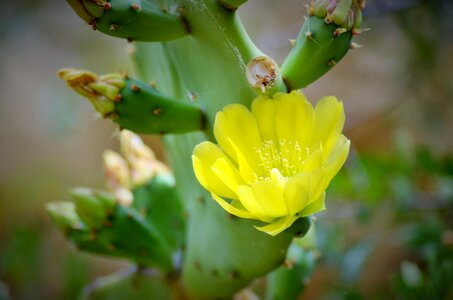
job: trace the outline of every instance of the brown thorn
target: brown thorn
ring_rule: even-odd
[[[119,27],[119,25],[117,24],[112,23],[109,28],[110,31],[114,31],[118,29]]]
[[[123,98],[121,94],[119,94],[115,96],[114,101],[116,102],[120,102],[122,99]]]
[[[351,42],[350,47],[350,49],[357,49],[362,47],[363,46],[359,44],[354,42]]]
[[[156,116],[160,116],[162,111],[162,109],[160,108],[157,108],[153,109],[152,113]]]
[[[335,36],[333,37],[336,37],[342,34],[343,32],[344,34],[347,30],[344,28],[338,27],[340,28],[338,28],[335,30],[333,35]]]
[[[288,269],[292,269],[294,266],[294,262],[290,260],[286,259],[283,263],[284,267],[286,267]]]
[[[337,63],[335,60],[331,59],[328,63],[328,64],[330,67],[334,67]]]
[[[139,92],[141,89],[138,85],[134,84],[131,85],[131,90],[134,92]]]
[[[117,119],[119,118],[119,114],[115,112],[111,112],[113,113],[109,113],[107,117],[113,120]]]
[[[240,275],[238,271],[237,270],[233,270],[230,274],[230,278],[232,279],[236,279],[239,278]]]
[[[104,10],[110,10],[112,7],[111,3],[107,2],[105,2],[103,6]]]
[[[140,6],[138,4],[134,3],[132,4],[131,5],[131,9],[135,11],[136,11],[140,10]]]
[[[96,28],[96,19],[94,19],[89,22],[88,23],[94,31],[95,29],[96,31],[97,26]]]

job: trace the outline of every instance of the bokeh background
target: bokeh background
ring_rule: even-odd
[[[355,39],[363,48],[351,51],[332,71],[304,91],[312,102],[325,95],[335,95],[344,102],[347,117],[346,134],[352,141],[353,149],[346,166],[332,184],[328,193],[328,210],[318,215],[316,225],[320,260],[312,277],[306,279],[307,286],[300,299],[453,299],[453,74],[453,1],[447,0],[367,0],[364,26],[372,29]],[[101,156],[106,148],[118,150],[115,126],[96,117],[89,103],[68,89],[54,74],[61,67],[87,68],[99,73],[122,70],[134,73],[128,59],[127,43],[93,31],[76,16],[63,0],[19,0],[0,2],[0,142],[0,299],[75,299],[80,290],[96,278],[126,267],[128,262],[80,253],[53,227],[44,208],[45,202],[68,199],[68,190],[75,186],[104,187]],[[305,0],[251,0],[239,10],[244,23],[252,38],[263,51],[281,63],[290,49],[289,39],[296,37],[306,13]],[[144,137],[160,159],[165,159],[158,137]]]

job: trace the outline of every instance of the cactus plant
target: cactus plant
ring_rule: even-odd
[[[109,193],[80,189],[73,191],[74,202],[50,203],[48,209],[55,222],[80,249],[106,255],[126,257],[138,265],[157,268],[163,275],[153,277],[140,276],[141,280],[156,280],[155,287],[162,288],[162,276],[170,277],[181,284],[167,285],[168,289],[182,289],[178,294],[167,290],[166,295],[185,295],[192,299],[228,299],[255,279],[267,275],[285,261],[287,250],[295,237],[303,237],[308,229],[310,215],[324,208],[324,192],[329,182],[345,161],[350,143],[341,133],[344,121],[342,104],[332,98],[326,98],[314,109],[300,92],[286,93],[306,86],[321,76],[343,57],[350,47],[352,34],[359,32],[363,2],[358,0],[312,1],[306,20],[293,49],[280,68],[271,58],[260,51],[249,38],[236,11],[246,1],[220,0],[67,0],[75,12],[95,29],[103,33],[132,41],[132,56],[136,69],[133,76],[115,73],[100,76],[85,70],[63,69],[57,74],[71,87],[89,100],[100,114],[118,124],[125,134],[121,143],[131,145],[123,157],[107,152],[105,156]],[[162,135],[172,174],[155,159],[137,137],[127,130],[139,133]],[[276,152],[264,159],[268,153],[254,154],[262,140],[265,145],[276,141]],[[103,286],[103,292],[116,286],[114,281]],[[274,292],[282,280],[274,280]],[[264,162],[269,173],[260,171]],[[118,280],[118,284],[127,284],[128,279]],[[299,276],[297,271],[283,276]],[[196,177],[192,167],[192,153]],[[297,290],[290,297],[297,297]]]

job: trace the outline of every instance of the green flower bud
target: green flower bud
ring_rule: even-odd
[[[115,202],[111,201],[112,197],[109,198],[106,194],[86,188],[76,188],[71,191],[71,195],[75,203],[75,209],[80,218],[88,227],[93,228],[97,228],[102,227],[109,213],[112,209]]]
[[[64,202],[51,202],[46,204],[46,209],[49,213],[53,221],[60,229],[64,231],[70,228],[75,229],[80,229],[84,227],[82,222],[76,212],[75,206],[73,202],[66,201]]]

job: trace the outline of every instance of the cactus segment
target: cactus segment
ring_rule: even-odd
[[[66,202],[58,202],[48,204],[47,208],[54,221],[65,234],[67,238],[75,244],[78,249],[89,252],[116,257],[123,257],[144,265],[155,266],[166,272],[171,272],[173,268],[172,250],[169,244],[163,238],[158,230],[151,224],[143,219],[135,210],[119,205],[115,205],[100,225],[101,215],[98,211],[102,208],[93,204],[94,202],[103,203],[103,196],[97,198],[97,193],[92,192],[89,194],[90,200],[86,199],[82,201],[78,200],[74,206]],[[78,192],[77,197],[81,198],[86,196]],[[83,211],[83,217],[78,213]],[[85,195],[89,193],[84,191]],[[90,227],[94,225],[97,227]]]
[[[317,257],[316,251],[310,250],[305,250],[296,243],[292,243],[288,250],[287,258],[283,266],[282,266],[270,274],[267,279],[266,294],[265,300],[295,300],[299,298],[300,294],[308,282],[310,276],[314,270]]]
[[[220,4],[226,8],[227,9],[233,11],[237,9],[238,7],[248,1],[246,0],[218,0]]]
[[[120,127],[128,129],[138,133],[159,134],[165,134],[184,133],[203,130],[205,126],[205,117],[203,112],[199,109],[189,104],[173,99],[167,97],[150,86],[134,79],[130,78],[126,80],[126,86],[122,91],[120,101],[116,103],[115,111],[117,117],[113,119]]]
[[[289,90],[295,90],[307,86],[319,78],[328,71],[343,58],[350,48],[352,36],[352,31],[348,31],[344,32],[341,28],[332,23],[328,24],[323,19],[313,16],[306,19],[297,39],[294,47],[285,60],[281,69],[282,75],[286,85]]]
[[[182,9],[176,6],[168,7],[159,4],[160,1],[124,0],[67,0],[72,7],[81,18],[86,21],[96,29],[108,35],[129,40],[154,42],[155,41],[167,41],[177,39],[189,34],[189,29],[181,13]]]
[[[205,126],[205,115],[201,110],[189,104],[183,103],[165,96],[152,87],[134,79],[118,73],[107,74],[100,76],[88,71],[71,69],[63,69],[58,72],[58,76],[67,82],[67,84],[80,94],[88,99],[102,116],[111,118],[122,128],[129,129],[138,133],[160,134],[169,133],[184,133],[194,131],[203,130]]]
[[[178,292],[177,285],[160,274],[151,269],[145,269],[133,267],[98,279],[93,283],[85,287],[83,291],[77,299],[80,300],[111,300],[134,299],[157,299],[178,300],[183,299]]]
[[[262,276],[282,264],[288,247],[292,239],[292,235],[285,233],[272,237],[265,233],[257,231],[253,226],[258,222],[237,218],[226,213],[213,201],[207,196],[204,201],[198,204],[199,210],[189,217],[191,221],[188,234],[188,239],[191,243],[191,247],[185,256],[183,278],[189,293],[195,299],[231,299],[232,295],[249,284],[255,277]]]
[[[176,192],[174,178],[169,174],[160,174],[155,176],[146,184],[133,190],[134,195],[133,208],[140,213],[143,219],[155,228],[172,248],[174,252],[179,251],[183,246],[185,238],[185,222],[182,204]]]

